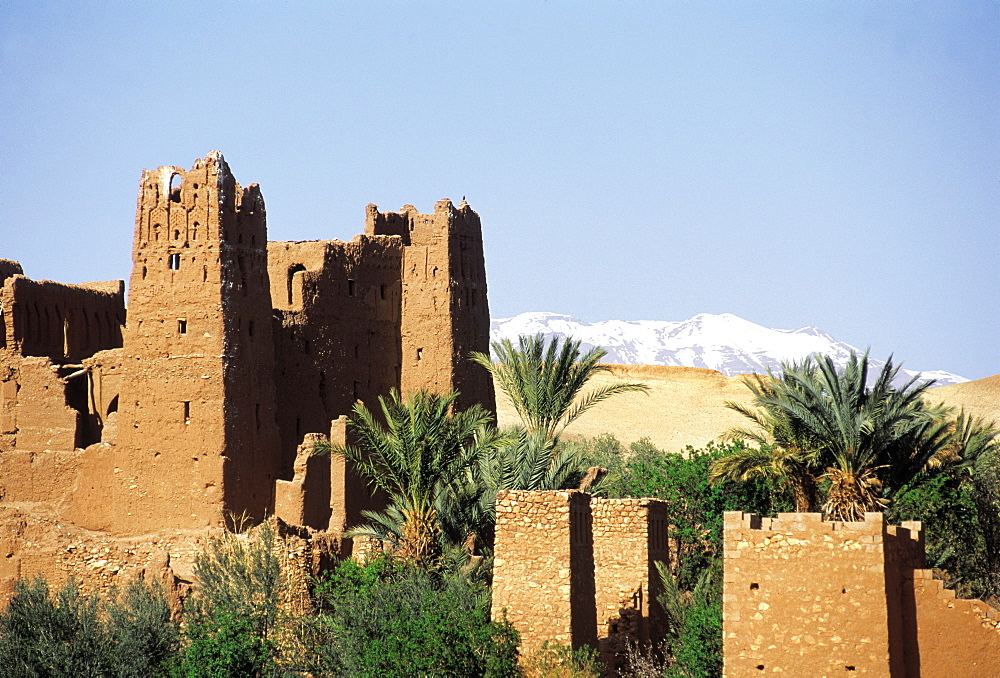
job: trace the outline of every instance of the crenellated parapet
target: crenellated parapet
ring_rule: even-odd
[[[728,511],[724,517],[724,586],[723,607],[725,676],[732,678],[779,673],[790,675],[994,676],[1000,671],[1000,632],[996,630],[995,613],[983,612],[988,606],[978,601],[956,601],[943,593],[925,566],[923,535],[919,521],[889,526],[881,512],[867,513],[861,522],[823,521],[819,513],[783,513],[773,518]]]

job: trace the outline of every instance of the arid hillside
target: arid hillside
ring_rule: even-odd
[[[632,393],[621,395],[598,405],[567,429],[566,436],[594,436],[609,432],[625,444],[647,436],[659,448],[669,451],[678,451],[688,444],[699,448],[731,427],[743,425],[747,420],[724,406],[725,401],[749,403],[749,391],[739,377],[727,377],[713,370],[695,368],[637,365],[610,365],[611,373],[599,375],[594,382],[599,384],[622,380],[641,381],[651,386],[648,394]],[[931,389],[928,398],[933,402],[942,402],[1000,422],[1000,374],[985,379]],[[499,418],[501,426],[519,422],[516,412],[497,387]]]

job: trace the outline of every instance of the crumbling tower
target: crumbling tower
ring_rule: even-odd
[[[369,235],[399,235],[405,244],[402,277],[401,343],[401,366],[400,387],[403,392],[423,388],[440,392],[453,389],[460,391],[459,407],[478,402],[491,411],[496,407],[492,381],[481,367],[468,360],[470,351],[489,351],[489,319],[482,234],[479,216],[464,200],[457,207],[448,199],[437,201],[433,214],[421,214],[411,205],[405,205],[399,213],[380,213],[374,205],[369,205],[365,232]]]
[[[278,461],[274,401],[274,369],[264,201],[256,184],[241,189],[220,152],[211,152],[188,171],[170,166],[143,172],[136,217],[128,324],[124,342],[119,432],[121,504],[118,520],[136,529],[217,524],[225,514],[259,520],[270,509]]]

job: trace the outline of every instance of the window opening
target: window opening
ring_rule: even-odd
[[[198,238],[198,232],[199,224],[198,222],[194,222],[192,229],[192,235],[191,239],[195,242]]]
[[[169,194],[171,202],[181,202],[181,186],[183,182],[183,177],[178,174],[172,174],[170,181],[170,187]]]
[[[348,295],[351,296],[355,296],[355,281],[351,279],[348,279],[347,284],[348,282]]]
[[[307,269],[301,264],[295,264],[290,266],[287,273],[287,300],[289,305],[293,305],[293,289],[294,277],[296,273],[303,272]]]
[[[422,354],[423,350],[422,348],[418,348],[416,352],[416,360],[418,361],[422,360]]]
[[[386,298],[386,288],[385,284],[381,284],[380,287],[380,298],[383,300],[387,299]]]
[[[187,334],[187,323],[186,319],[178,319],[178,334]]]
[[[182,401],[183,411],[183,419],[185,424],[190,424],[190,401]]]
[[[254,335],[254,321],[250,320],[248,324],[248,336],[252,338]]]
[[[168,264],[170,270],[179,270],[180,264],[180,254],[170,254],[168,258]]]

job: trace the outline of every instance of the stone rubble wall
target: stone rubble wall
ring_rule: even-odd
[[[580,527],[572,524],[572,509],[586,505],[588,496],[569,491],[533,492],[512,490],[498,492],[496,507],[497,516],[494,549],[492,600],[493,618],[499,620],[506,617],[521,634],[521,653],[529,657],[547,640],[576,646],[572,621],[571,542],[576,528],[578,539]]]
[[[867,513],[861,522],[824,522],[819,514],[781,514],[773,519],[737,512],[726,512],[724,530],[725,567],[723,605],[724,676],[731,678],[778,674],[797,676],[872,675],[877,676],[1000,676],[1000,612],[979,601],[956,600],[924,566],[923,536],[920,522],[907,522],[900,526],[887,526],[883,513]]]
[[[662,638],[665,630],[663,612],[656,598],[663,592],[655,562],[668,563],[666,517],[662,502],[649,499],[611,499],[592,497],[594,569],[599,648],[606,664],[615,663],[628,642],[647,642],[652,638]]]
[[[523,653],[528,656],[549,640],[579,647],[586,644],[598,648],[607,669],[613,672],[620,663],[625,644],[660,640],[664,631],[662,613],[655,599],[661,591],[654,562],[667,560],[666,520],[663,503],[648,499],[602,499],[575,491],[509,491],[498,493],[496,537],[494,551],[493,616],[498,619],[504,616],[521,632]]]

